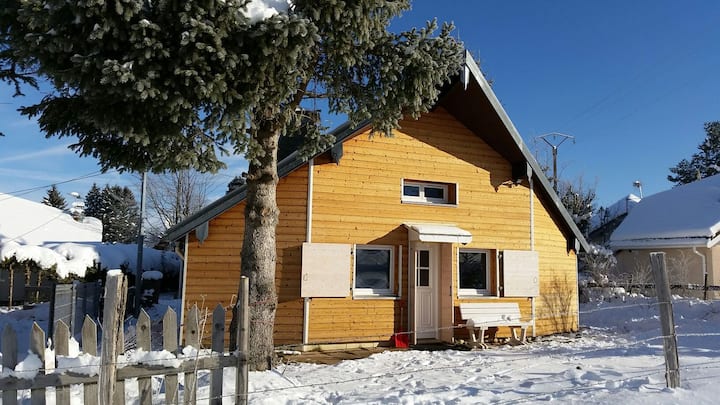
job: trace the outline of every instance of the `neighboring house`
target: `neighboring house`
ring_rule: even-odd
[[[610,237],[615,230],[620,225],[627,215],[641,200],[641,198],[631,193],[626,197],[618,201],[606,208],[600,208],[598,215],[594,216],[591,225],[591,229],[587,239],[590,243],[605,246],[609,243]]]
[[[449,341],[467,337],[458,309],[463,302],[518,302],[524,319],[534,321],[533,334],[542,335],[578,329],[577,251],[588,246],[469,54],[462,75],[446,86],[434,109],[417,120],[403,120],[393,137],[370,136],[371,128],[365,123],[352,128],[346,124],[335,130],[336,145],[305,163],[294,153],[280,157],[277,196],[280,214],[277,236],[276,282],[278,297],[274,336],[276,345],[301,345],[305,349],[317,344],[360,342],[388,342],[397,331],[410,331],[410,343],[424,339]],[[186,260],[182,308],[197,304],[211,310],[219,302],[227,305],[235,300],[240,272],[240,253],[243,240],[246,186],[234,190],[168,231],[168,239],[179,242]]]
[[[610,238],[610,246],[617,258],[619,271],[630,276],[631,280],[640,283],[652,282],[649,253],[659,251],[666,252],[666,266],[672,284],[720,285],[720,248],[717,244],[720,240],[720,175],[715,175],[646,197],[632,210]]]
[[[76,221],[71,214],[54,207],[6,194],[0,193],[0,243],[12,241],[22,245],[40,245],[53,242],[100,242],[102,238],[102,223],[97,219],[89,217],[85,218],[81,221]]]
[[[31,259],[42,268],[53,268],[63,277],[65,268],[55,265],[57,261],[66,259],[67,254],[61,255],[43,247],[50,244],[63,245],[72,242],[100,242],[102,238],[102,223],[97,219],[88,217],[79,222],[68,213],[54,207],[6,194],[0,192],[0,302],[7,304],[11,302],[20,303],[25,299],[25,284],[40,283],[37,269],[29,271],[27,266],[13,266],[7,262],[11,257],[20,263]]]

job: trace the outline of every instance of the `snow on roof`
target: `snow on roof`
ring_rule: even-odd
[[[631,193],[625,197],[620,199],[610,206],[604,208],[604,212],[600,213],[603,215],[594,215],[591,219],[591,230],[596,229],[622,215],[629,213],[641,200],[641,198]]]
[[[45,269],[55,268],[59,277],[64,278],[71,274],[83,277],[87,269],[99,263],[103,268],[112,269],[126,267],[134,272],[137,261],[137,244],[112,244],[102,243],[102,224],[98,219],[86,217],[82,223],[74,220],[70,215],[56,208],[10,195],[0,193],[0,261],[13,257],[19,261],[32,260]],[[178,273],[181,267],[181,261],[176,253],[143,248],[143,269],[149,271],[154,270],[166,273]]]
[[[661,247],[703,246],[711,247],[717,242],[716,237],[720,229],[720,175],[715,175],[644,198],[632,211],[611,236],[610,244],[613,249],[619,249]]]
[[[6,194],[0,193],[0,243],[10,241],[28,245],[40,245],[47,242],[100,242],[102,238],[102,225],[100,221],[94,218],[87,218],[82,222],[75,221],[72,216],[56,208],[32,201]]]

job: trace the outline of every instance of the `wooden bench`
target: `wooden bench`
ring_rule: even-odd
[[[484,339],[485,332],[490,328],[503,327],[509,327],[511,330],[510,344],[524,344],[526,340],[528,326],[532,325],[532,322],[522,321],[519,307],[517,303],[509,302],[498,302],[496,303],[460,303],[460,314],[472,339],[473,344],[482,348],[487,348]],[[479,330],[480,341],[478,342],[475,334],[475,330]],[[519,338],[517,334],[517,329],[522,330]]]

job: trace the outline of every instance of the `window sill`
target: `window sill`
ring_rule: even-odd
[[[407,200],[401,200],[401,204],[415,205],[426,206],[449,207],[457,208],[459,204],[455,203],[450,203],[430,202],[426,202]]]
[[[458,295],[457,298],[462,300],[465,299],[489,299],[487,298],[495,299],[500,298],[494,295],[490,295],[489,293],[485,295],[483,294],[478,294],[470,295],[466,294]]]
[[[401,298],[397,296],[385,295],[353,295],[352,299],[357,300],[398,300]]]

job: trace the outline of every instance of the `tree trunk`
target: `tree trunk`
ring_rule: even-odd
[[[256,163],[250,162],[247,178],[247,195],[246,199],[244,241],[241,254],[241,274],[249,278],[249,289],[250,323],[248,363],[250,369],[260,371],[272,368],[275,361],[273,339],[274,321],[277,302],[275,283],[276,257],[276,230],[279,214],[276,201],[276,189],[278,181],[277,164],[277,151],[280,132],[273,123],[265,121],[261,125],[255,138],[264,152],[264,156],[256,156]]]

